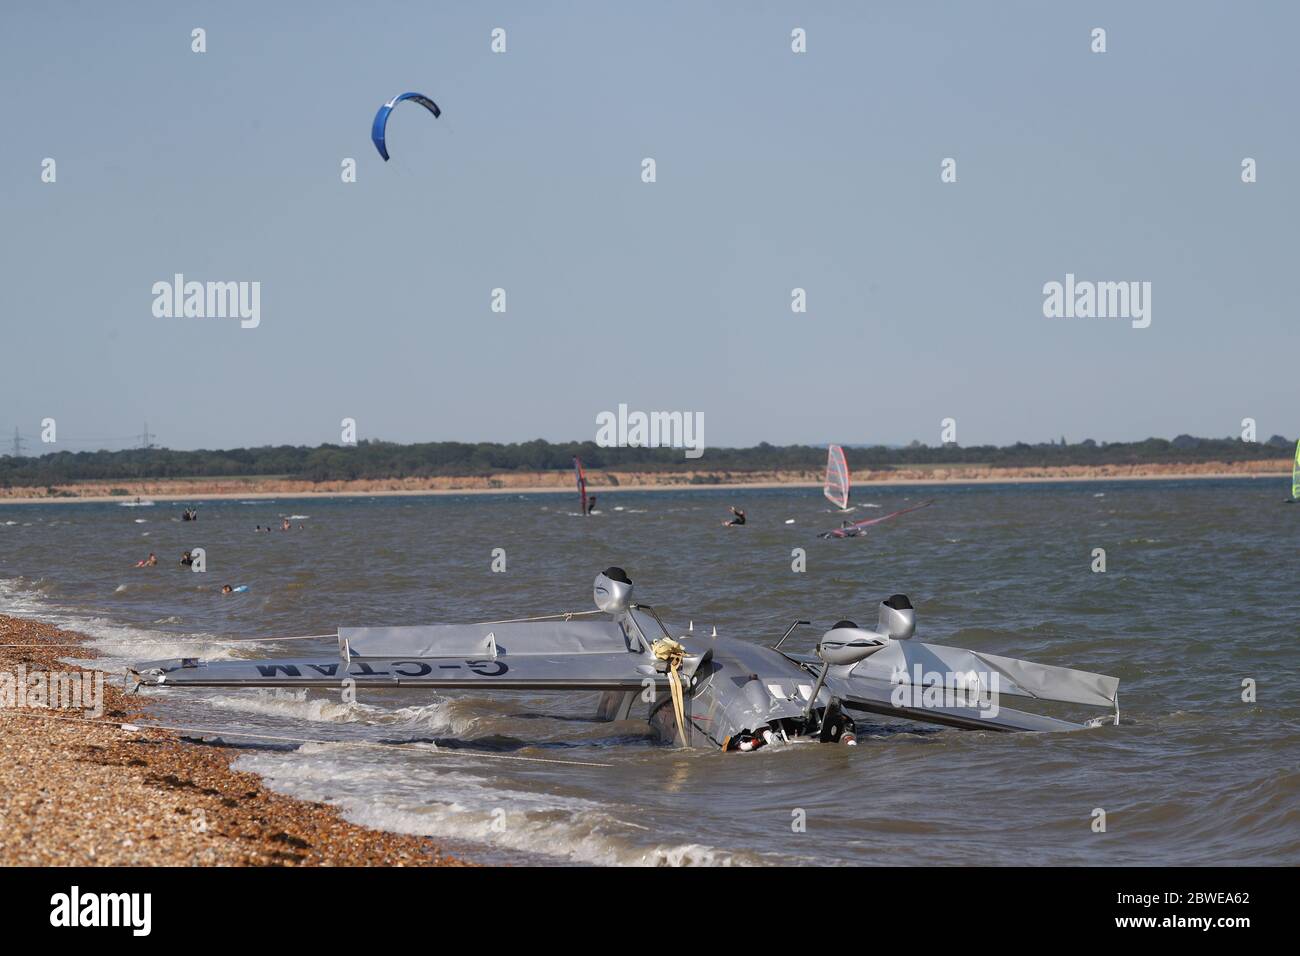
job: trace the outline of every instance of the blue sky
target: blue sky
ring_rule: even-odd
[[[54,416],[66,449],[150,429],[173,448],[338,441],[340,418],[356,418],[360,436],[403,441],[593,439],[597,412],[618,408],[703,412],[707,444],[939,441],[940,419],[956,417],[960,444],[1234,434],[1250,415],[1263,437],[1297,432],[1292,287],[1297,206],[1297,8],[1287,4],[1105,3],[517,3],[51,3],[0,6],[0,99],[6,127],[0,158],[0,438]],[[1069,273],[1088,280],[1152,282],[1152,326],[1138,331],[1122,320],[1044,318],[1042,286]],[[180,272],[190,279],[260,281],[262,323],[153,317],[151,286]],[[406,89],[429,93],[445,110],[440,121],[407,102],[390,119],[388,165],[368,141],[378,105]],[[1091,28],[1107,29],[1107,53],[1089,52]],[[807,30],[808,53],[790,53],[791,28]],[[808,313],[790,312],[791,288],[807,289]],[[1239,163],[1255,157],[1260,181],[1242,184]],[[357,159],[358,183],[340,183],[343,158]],[[490,52],[492,28],[507,30],[508,53]],[[42,158],[57,160],[57,184],[40,182]],[[944,157],[957,159],[958,182],[939,182]],[[208,53],[190,52],[192,28],[206,29]],[[489,310],[492,288],[507,289],[507,313]],[[645,156],[656,158],[658,182],[640,182]]]

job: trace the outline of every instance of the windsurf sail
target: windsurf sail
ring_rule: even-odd
[[[850,493],[850,477],[843,450],[840,445],[830,444],[828,451],[828,458],[824,486],[824,496],[842,510],[847,509]]]
[[[927,507],[935,502],[932,500],[928,500],[917,505],[903,509],[881,516],[868,519],[851,524],[847,523],[841,528],[822,533],[818,537],[825,538],[840,538],[855,537],[864,533],[867,527],[883,522],[906,513]]]
[[[583,515],[588,514],[588,497],[586,487],[586,481],[585,474],[580,458],[574,457],[573,461],[574,463],[575,475],[580,498],[580,508]]]
[[[1300,499],[1300,441],[1297,441],[1295,457],[1293,466],[1292,485],[1292,499]]]

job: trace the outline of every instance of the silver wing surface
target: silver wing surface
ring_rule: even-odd
[[[133,668],[134,675],[144,686],[253,687],[338,687],[346,678],[366,687],[492,688],[506,690],[641,690],[647,681],[666,684],[666,678],[640,644],[614,621],[558,621],[544,622],[338,629],[339,655],[337,659],[179,660],[148,662]]]
[[[1005,696],[1097,707],[1115,708],[1118,715],[1117,694],[1119,679],[1089,672],[911,640],[890,641],[879,651],[855,665],[829,668],[825,685],[850,709],[970,729],[1009,731],[1048,731],[1081,729],[1082,724],[1050,716],[1016,710],[1002,705]]]

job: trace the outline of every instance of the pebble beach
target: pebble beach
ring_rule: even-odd
[[[120,677],[105,674],[102,715],[94,719],[77,710],[0,706],[0,864],[11,866],[92,865],[145,866],[468,866],[426,838],[385,833],[349,823],[327,805],[296,800],[269,791],[254,775],[229,768],[236,751],[220,746],[184,742],[174,733],[158,730],[123,730],[120,725],[152,722],[141,701],[123,692]],[[83,637],[38,621],[0,615],[0,644],[37,646],[0,647],[0,675],[49,671],[93,673],[63,662],[64,658],[93,659],[92,649],[74,647]]]

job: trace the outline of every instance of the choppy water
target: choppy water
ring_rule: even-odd
[[[821,541],[814,534],[840,521],[814,491],[601,493],[602,513],[583,519],[564,495],[204,502],[197,525],[179,522],[180,504],[128,509],[112,503],[0,507],[0,611],[40,616],[95,635],[116,660],[138,660],[198,652],[185,638],[327,633],[337,626],[472,621],[588,608],[593,574],[618,563],[637,581],[637,594],[677,619],[768,644],[797,616],[823,627],[842,617],[873,621],[876,601],[898,590],[914,599],[919,638],[1119,676],[1123,725],[1074,734],[1011,735],[925,730],[867,719],[859,748],[804,745],[746,755],[675,751],[651,743],[643,723],[593,723],[594,696],[370,694],[347,706],[333,694],[225,690],[151,693],[160,720],[333,740],[436,741],[443,752],[459,744],[493,753],[611,764],[589,767],[431,754],[426,747],[371,749],[315,743],[296,750],[249,747],[238,763],[286,793],[337,803],[357,822],[469,844],[479,859],[593,863],[1300,863],[1300,604],[1296,597],[1300,507],[1284,507],[1278,481],[1191,481],[863,490],[857,516],[934,496],[937,505],[875,529],[867,539]],[[181,550],[206,547],[209,572],[194,575],[177,564]],[[730,502],[748,509],[750,524],[735,530],[718,526]],[[300,644],[226,650],[250,656],[304,652]],[[253,533],[282,515],[296,515],[293,532]],[[1242,679],[1258,681],[1258,703],[1241,702]],[[807,573],[791,572],[791,550],[807,549]],[[1092,549],[1106,549],[1107,573],[1091,573]],[[494,547],[506,551],[507,573],[489,570]],[[1092,833],[1092,811],[1107,810],[1107,833]],[[246,595],[221,596],[223,583],[250,585]],[[161,567],[132,567],[152,549]],[[795,810],[806,812],[806,832],[791,828]]]

